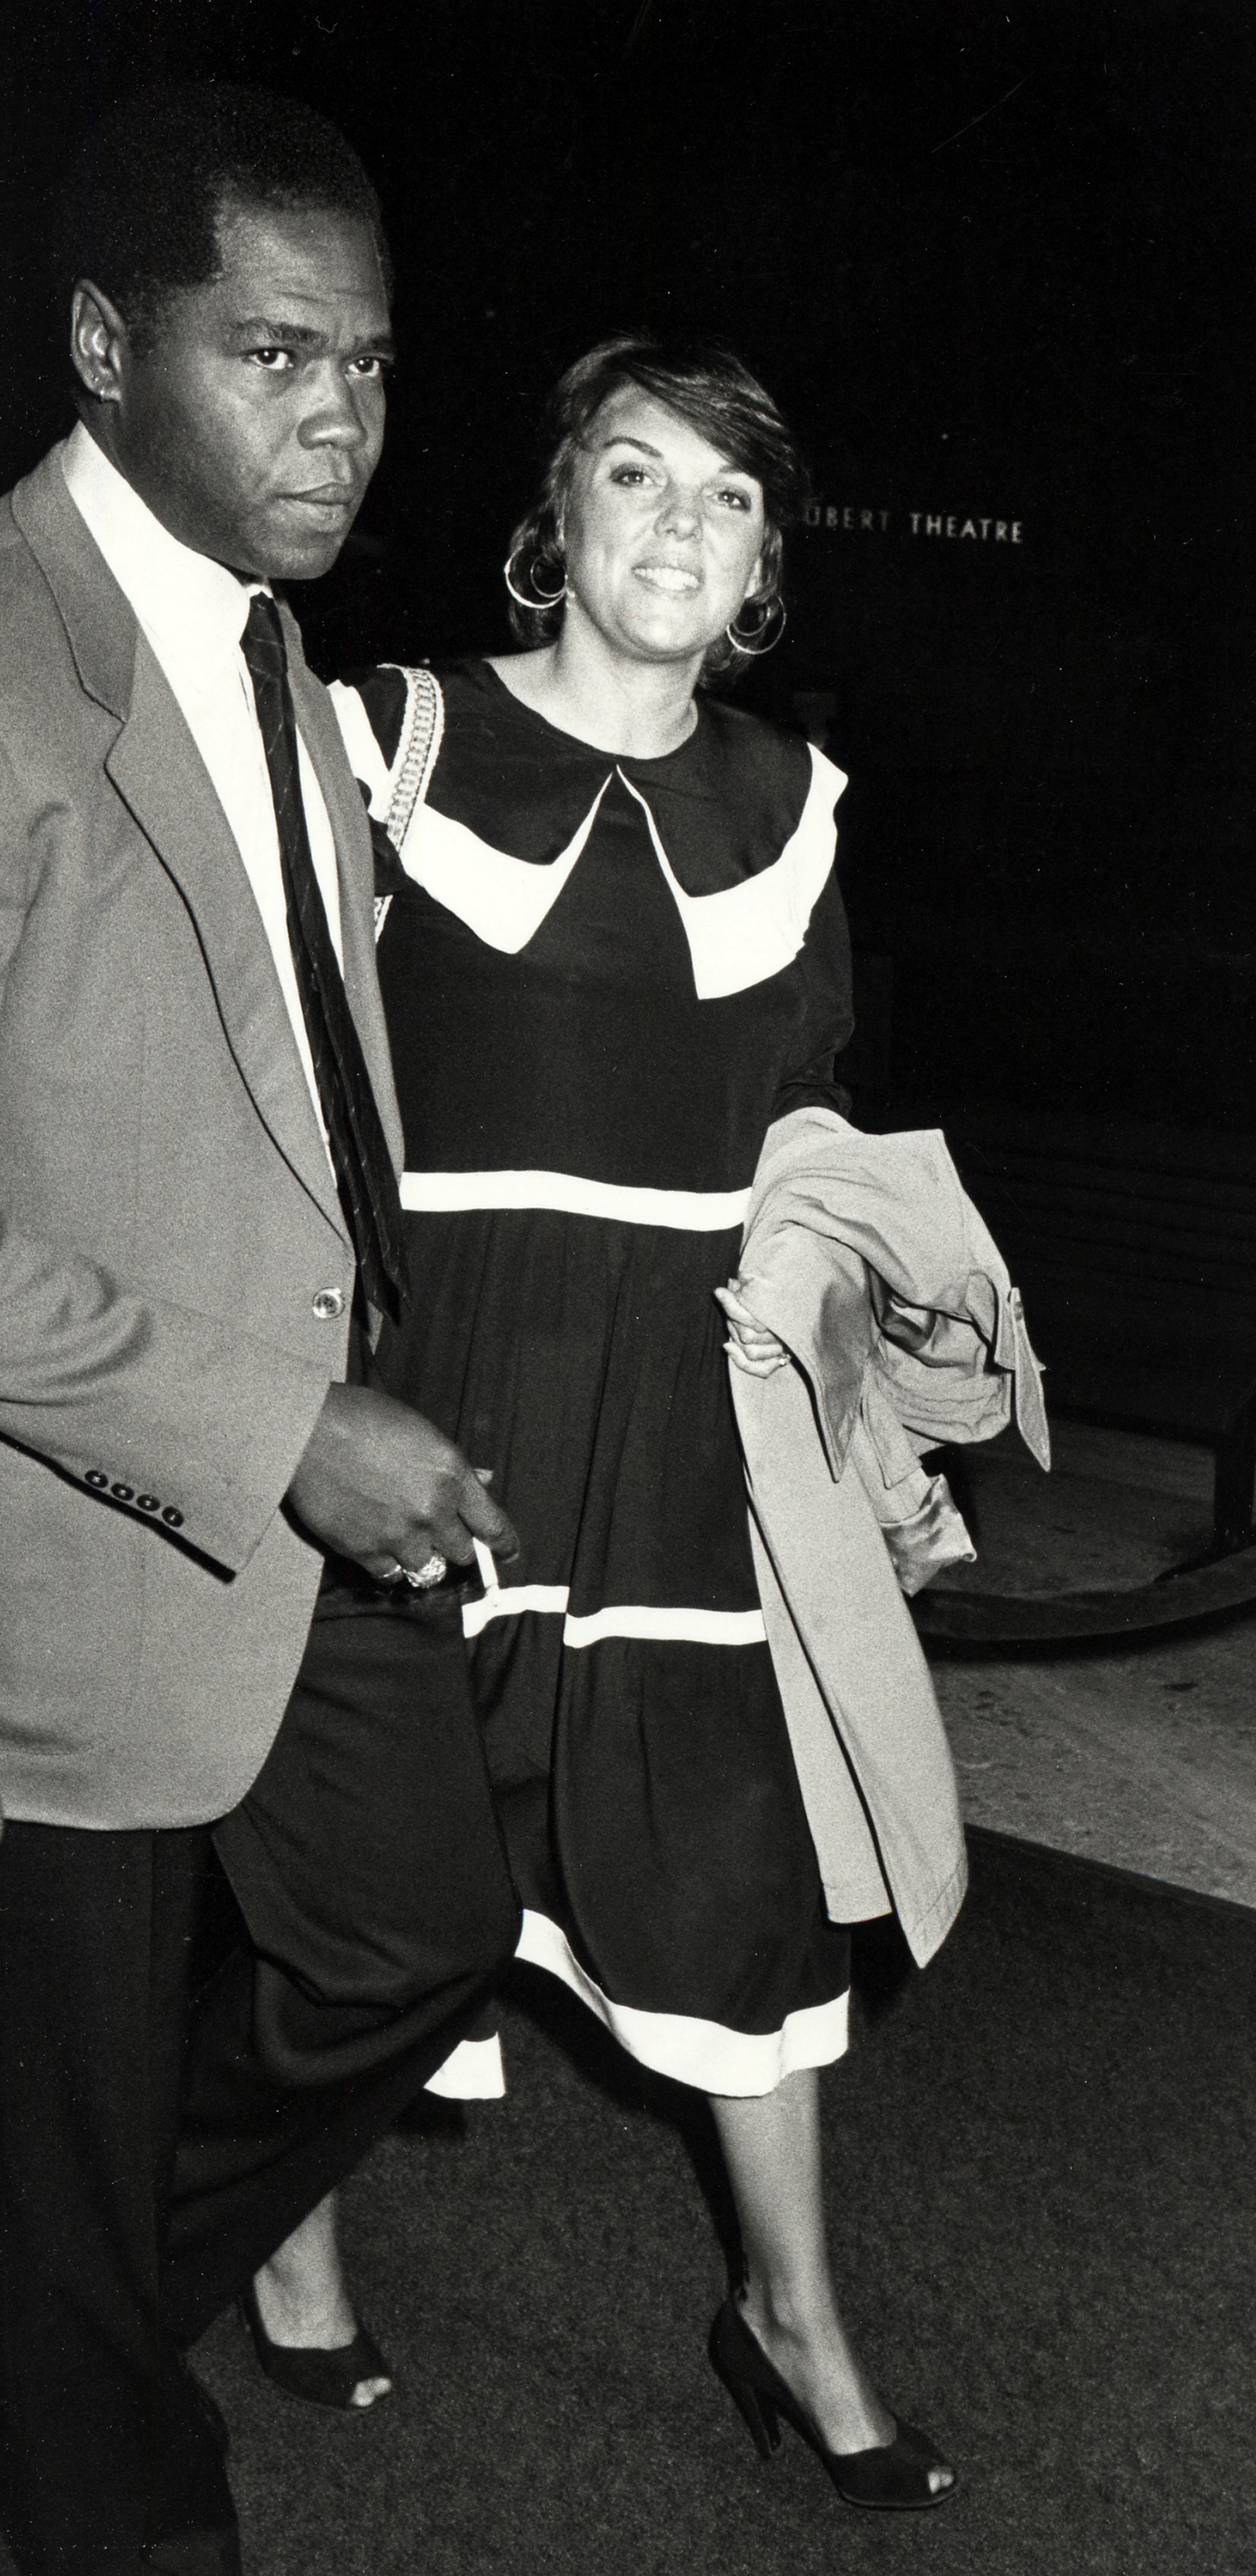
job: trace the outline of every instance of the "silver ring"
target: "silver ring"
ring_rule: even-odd
[[[416,1591],[431,1588],[442,1581],[448,1572],[448,1562],[444,1555],[434,1551],[420,1568],[414,1569],[403,1566],[399,1569],[407,1584]]]

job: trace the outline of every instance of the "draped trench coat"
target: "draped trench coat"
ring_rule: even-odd
[[[966,1887],[966,1855],[952,1759],[929,1673],[902,1595],[952,1557],[971,1553],[942,1479],[925,1476],[920,1454],[943,1443],[990,1438],[1015,1415],[1029,1446],[1045,1468],[1050,1449],[1039,1376],[1016,1289],[979,1213],[964,1193],[940,1132],[864,1136],[830,1111],[806,1107],[770,1129],[755,1179],[740,1258],[741,1293],[750,1310],[785,1343],[797,1365],[761,1379],[730,1368],[750,1498],[752,1542],[767,1631],[831,1917],[855,1922],[895,1911],[918,1964],[931,1958],[955,1918]]]

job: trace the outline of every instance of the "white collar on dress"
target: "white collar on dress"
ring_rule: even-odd
[[[565,849],[547,864],[522,861],[489,845],[465,825],[421,803],[399,853],[408,875],[488,945],[517,955],[538,932],[579,861],[603,800],[615,776],[644,812],[653,850],[678,911],[689,948],[697,997],[706,1001],[744,990],[781,972],[801,950],[813,908],[833,868],[836,836],[832,811],[846,784],[845,775],[810,745],[811,781],[800,819],[774,863],[736,886],[704,896],[689,896],[675,877],[647,799],[618,766],[610,769],[591,807]]]

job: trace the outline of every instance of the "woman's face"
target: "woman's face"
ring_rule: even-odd
[[[633,385],[613,394],[597,413],[576,463],[564,518],[569,620],[587,620],[613,650],[646,661],[698,658],[736,615],[759,581],[764,524],[763,488],[753,475],[733,465],[677,414]]]

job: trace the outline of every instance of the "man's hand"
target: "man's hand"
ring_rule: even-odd
[[[306,1530],[334,1551],[359,1563],[379,1581],[394,1579],[399,1567],[421,1568],[435,1551],[459,1566],[474,1562],[473,1538],[479,1537],[496,1556],[508,1558],[518,1552],[518,1539],[510,1523],[456,1447],[411,1407],[375,1390],[332,1383],[290,1486],[287,1498]]]

